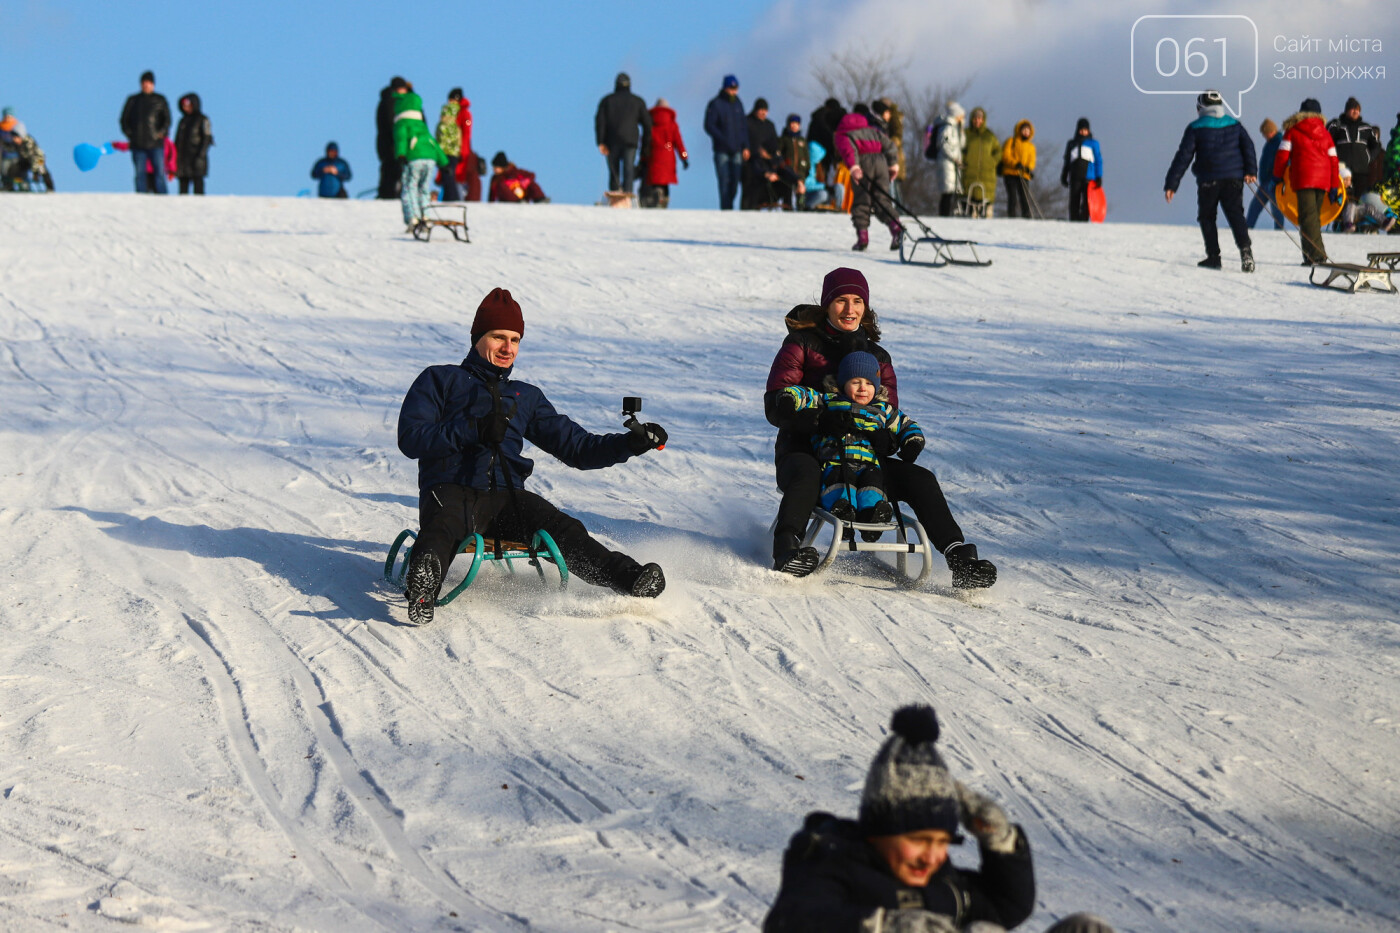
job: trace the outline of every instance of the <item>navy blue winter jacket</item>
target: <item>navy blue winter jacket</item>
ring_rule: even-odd
[[[510,421],[500,451],[510,467],[513,481],[518,488],[533,471],[533,461],[521,455],[525,439],[575,469],[598,469],[622,463],[631,458],[627,433],[594,435],[555,409],[537,386],[510,379],[510,369],[502,370],[485,361],[473,348],[461,364],[431,366],[422,372],[405,396],[398,423],[398,447],[405,456],[419,461],[419,488],[421,492],[439,483],[452,483],[486,491],[491,487],[492,450],[477,439],[477,419],[494,411],[493,387]],[[506,478],[499,463],[494,466],[496,488],[506,487]]]
[[[1176,192],[1189,165],[1198,183],[1257,176],[1257,163],[1255,149],[1248,133],[1238,121],[1228,116],[1204,114],[1186,127],[1181,143],[1168,171],[1164,190]]]
[[[741,152],[749,146],[747,118],[743,105],[736,94],[732,99],[722,91],[707,104],[704,123],[705,132],[711,137],[714,152],[727,153]]]

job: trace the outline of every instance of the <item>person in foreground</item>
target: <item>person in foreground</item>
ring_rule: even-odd
[[[1001,805],[952,777],[936,746],[940,727],[931,706],[911,704],[894,712],[891,733],[870,765],[856,821],[821,812],[810,813],[784,853],[779,893],[763,924],[763,933],[990,933],[1012,929],[1028,918],[1036,906],[1032,855],[1023,828],[1011,822]],[[980,870],[963,870],[950,862],[948,846],[961,842],[960,825],[979,841]],[[1114,933],[1109,925],[1088,914],[1076,914],[1057,923],[1046,933]]]
[[[765,416],[778,431],[775,446],[776,482],[783,495],[774,529],[773,570],[805,577],[817,567],[820,558],[814,548],[800,543],[820,494],[821,467],[813,448],[812,435],[847,435],[860,429],[850,410],[792,409],[780,403],[784,389],[794,385],[827,392],[836,392],[835,378],[844,356],[860,350],[872,354],[878,363],[879,384],[893,409],[898,409],[898,386],[891,358],[880,342],[881,334],[864,275],[852,268],[835,268],[824,278],[820,305],[798,304],[785,317],[788,332],[770,368],[764,396]],[[965,542],[933,472],[914,463],[919,449],[901,450],[900,459],[880,459],[889,499],[908,503],[927,533],[931,544],[946,558],[955,588],[991,587],[998,574],[992,562],[979,558],[975,544]]]
[[[533,470],[533,462],[521,454],[526,439],[571,467],[584,470],[609,467],[665,445],[668,435],[657,423],[647,423],[641,432],[595,435],[556,410],[538,387],[511,378],[524,331],[523,312],[508,290],[496,287],[481,301],[471,328],[472,349],[460,364],[430,366],[418,376],[403,401],[398,424],[398,446],[405,456],[419,461],[420,528],[405,581],[410,623],[420,625],[431,621],[438,590],[460,544],[473,533],[528,543],[537,529],[547,531],[559,548],[571,573],[584,581],[638,597],[657,597],[666,586],[662,568],[654,562],[643,566],[625,554],[609,550],[589,535],[582,523],[522,486]]]

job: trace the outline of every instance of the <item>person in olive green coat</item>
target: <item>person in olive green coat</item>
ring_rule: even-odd
[[[411,85],[397,89],[393,103],[395,155],[401,164],[401,200],[404,221],[409,231],[424,218],[430,198],[430,186],[434,167],[446,165],[447,158],[435,140],[424,119],[422,99],[412,90]]]
[[[966,145],[964,149],[963,183],[970,209],[970,216],[990,217],[996,189],[997,167],[1001,158],[1001,148],[997,135],[986,126],[986,114],[983,108],[975,107],[969,117],[969,125],[966,131]]]
[[[462,190],[456,176],[457,166],[462,157],[462,134],[458,119],[461,106],[462,88],[455,88],[449,93],[447,101],[440,111],[440,118],[436,132],[436,141],[448,160],[441,174],[442,199],[445,203],[464,200]]]

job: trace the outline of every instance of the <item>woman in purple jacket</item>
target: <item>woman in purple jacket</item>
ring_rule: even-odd
[[[862,272],[838,267],[824,278],[820,305],[800,304],[786,318],[788,333],[770,368],[764,399],[766,417],[778,430],[775,449],[778,485],[783,494],[774,535],[774,570],[804,577],[816,568],[819,558],[814,547],[800,547],[804,530],[819,499],[821,468],[810,441],[814,434],[839,435],[853,431],[851,412],[806,410],[794,413],[776,404],[784,388],[797,385],[825,392],[845,354],[858,350],[869,352],[879,361],[881,386],[888,389],[890,405],[898,407],[898,385],[889,353],[879,344],[881,335],[875,311],[869,305],[869,289]],[[933,472],[914,463],[918,450],[888,451],[901,459],[881,458],[889,499],[908,503],[929,536],[930,543],[945,555],[956,588],[990,587],[996,580],[996,566],[978,557],[976,546],[965,542]]]

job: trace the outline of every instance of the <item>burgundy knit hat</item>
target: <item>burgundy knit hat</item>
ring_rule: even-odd
[[[865,278],[862,273],[854,269],[842,267],[831,271],[824,277],[821,303],[821,307],[827,307],[835,299],[843,295],[855,295],[861,297],[865,304],[869,306],[869,289]]]
[[[497,287],[484,298],[477,309],[471,330],[471,340],[474,345],[482,335],[493,330],[509,330],[523,335],[524,327],[523,316],[520,306],[513,298],[508,290]]]

